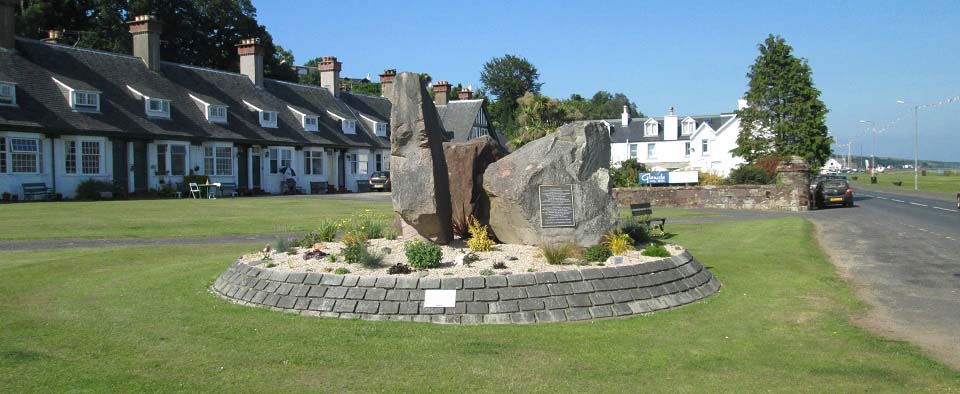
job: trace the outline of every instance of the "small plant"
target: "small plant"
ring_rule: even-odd
[[[603,245],[608,247],[613,254],[614,255],[621,255],[628,251],[633,250],[633,244],[634,240],[628,235],[624,233],[619,229],[612,231],[606,235]]]
[[[480,223],[476,218],[471,216],[469,224],[469,233],[473,234],[467,242],[468,247],[475,252],[483,252],[490,251],[494,245],[494,241],[489,238],[488,233],[488,227]]]
[[[575,265],[580,266],[587,266],[591,265],[591,262],[584,260],[579,260],[575,262]]]
[[[311,250],[307,252],[306,252],[304,256],[305,261],[306,260],[315,259],[321,259],[321,258],[330,256],[332,256],[327,253],[321,250]]]
[[[367,250],[366,250],[360,261],[361,265],[366,268],[371,269],[379,267],[382,260],[382,255],[375,253],[371,253]]]
[[[382,238],[384,229],[388,227],[389,222],[386,218],[372,214],[370,210],[365,210],[353,214],[351,217],[342,220],[337,226],[344,234],[354,232],[362,232],[367,239],[371,239]]]
[[[649,245],[640,253],[645,256],[656,257],[670,257],[671,255],[669,251],[665,247],[661,245]]]
[[[410,265],[418,270],[422,270],[439,267],[441,265],[442,251],[439,246],[429,242],[422,242],[417,240],[413,240],[404,244],[405,254]]]
[[[322,271],[326,273],[328,273],[333,272],[333,268],[329,267],[323,267]]]
[[[342,252],[343,257],[345,262],[352,264],[357,263],[361,263],[369,254],[365,244],[367,239],[363,233],[355,231],[351,231],[344,235],[342,241],[344,246]]]
[[[335,275],[336,274],[341,275],[348,274],[350,273],[349,269],[342,267],[340,267],[334,270]]]
[[[489,269],[485,269],[479,272],[479,274],[483,276],[486,276],[495,275],[495,272]]]
[[[588,261],[595,262],[602,262],[607,260],[612,254],[610,248],[604,245],[595,245],[588,248],[587,249],[584,254],[584,258]]]
[[[327,257],[327,261],[332,263],[336,263],[338,259],[336,254],[329,254]]]
[[[387,272],[392,275],[403,274],[408,274],[412,272],[412,269],[408,264],[398,263],[389,267]]]
[[[398,235],[399,235],[397,230],[393,227],[389,227],[384,230],[383,231],[383,237],[388,240],[393,240],[397,239]]]
[[[620,222],[624,223],[620,228],[621,231],[629,236],[635,242],[646,242],[651,238],[646,225],[641,222],[644,220],[648,220],[650,215],[646,215],[646,217],[640,217],[636,219],[631,218]]]
[[[503,262],[495,262],[492,266],[493,269],[506,269],[507,267],[507,265]]]
[[[277,264],[271,262],[266,265],[267,268],[273,268],[277,266]]]
[[[273,250],[278,253],[288,253],[294,247],[296,242],[292,242],[290,238],[286,237],[278,237],[272,246]]]
[[[546,259],[548,264],[555,265],[561,264],[570,256],[571,250],[571,245],[566,243],[561,243],[559,244],[548,244],[541,246],[540,250],[542,255]]]
[[[527,271],[528,272],[532,273],[533,272],[537,272],[537,270],[533,268],[528,268]]]

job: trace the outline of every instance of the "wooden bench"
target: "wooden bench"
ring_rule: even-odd
[[[326,194],[328,190],[327,182],[310,182],[310,194]]]
[[[653,213],[651,205],[648,201],[647,203],[630,204],[631,215],[634,220],[638,220],[646,226],[648,230],[654,225],[659,228],[660,231],[664,231],[664,229],[666,218],[655,218],[651,217]],[[658,223],[660,224],[653,224]]]
[[[24,200],[32,200],[37,196],[42,196],[43,199],[49,199],[51,196],[51,190],[44,184],[46,183],[24,183],[21,185],[24,197]]]
[[[221,183],[219,188],[221,196],[226,195],[233,197],[239,196],[239,193],[237,183],[229,182],[231,183]]]

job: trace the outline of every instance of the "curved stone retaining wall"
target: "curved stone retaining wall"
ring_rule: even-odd
[[[387,276],[382,277],[309,273],[285,272],[255,267],[236,262],[217,279],[211,289],[218,295],[236,303],[310,316],[429,322],[446,324],[521,323],[574,321],[634,315],[684,305],[707,297],[719,291],[720,284],[707,269],[689,254],[685,252],[677,256],[639,265],[593,268],[565,271],[459,278],[426,278]],[[424,291],[430,289],[457,289],[455,307],[446,308],[423,307]]]

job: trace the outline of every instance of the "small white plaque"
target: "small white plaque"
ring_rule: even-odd
[[[624,259],[622,256],[615,256],[613,259],[613,264],[616,265],[622,264]]]
[[[424,307],[455,307],[456,299],[456,290],[425,290]]]

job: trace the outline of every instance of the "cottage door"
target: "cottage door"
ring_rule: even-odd
[[[251,162],[252,174],[251,174],[253,189],[262,189],[261,184],[261,175],[262,171],[261,164],[261,149],[258,147],[254,147],[252,148]]]
[[[148,175],[147,156],[147,144],[143,141],[135,141],[133,144],[133,155],[134,189],[136,193],[145,193],[148,187],[147,182]]]

